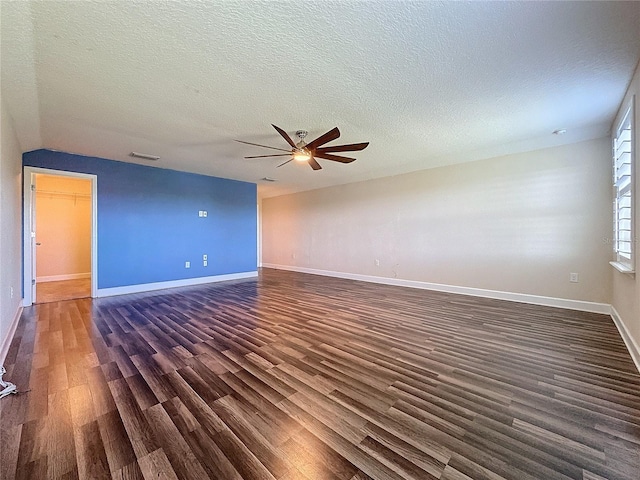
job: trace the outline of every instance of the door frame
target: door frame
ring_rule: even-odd
[[[33,288],[35,260],[32,253],[34,238],[32,234],[32,220],[35,215],[35,204],[32,200],[31,187],[34,183],[35,175],[40,174],[86,179],[91,180],[91,267],[91,295],[93,299],[97,297],[98,260],[97,255],[97,175],[35,167],[25,166],[23,176],[24,181],[23,194],[23,292],[23,306],[29,306],[33,304]]]
[[[260,198],[257,203],[257,233],[256,237],[257,241],[257,266],[258,268],[262,267],[262,203]]]

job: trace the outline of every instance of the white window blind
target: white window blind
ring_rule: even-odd
[[[633,195],[632,189],[633,155],[633,111],[631,105],[616,130],[613,145],[613,177],[615,197],[614,204],[614,251],[616,255],[616,262],[629,271],[633,271],[633,223],[632,219]]]

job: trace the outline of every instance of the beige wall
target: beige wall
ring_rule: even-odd
[[[3,362],[11,326],[21,304],[21,216],[22,152],[13,127],[13,121],[8,112],[3,98],[1,102],[0,163],[0,364]]]
[[[640,283],[637,273],[633,275],[613,271],[613,297],[612,304],[636,345],[637,350],[640,345]],[[640,267],[640,262],[638,258],[640,251],[638,247],[640,238],[640,175],[637,170],[640,165],[640,83],[640,66],[639,64],[614,123],[616,126],[632,98],[635,94],[635,116],[634,120],[635,150],[635,205],[635,230],[634,234],[635,242],[635,266],[636,272]]]
[[[427,170],[403,175],[265,199],[262,206],[263,263],[400,279],[594,302],[611,303],[610,239],[612,230],[610,143],[605,138],[576,144]],[[569,283],[569,272],[579,273],[579,283]]]
[[[41,244],[37,247],[36,270],[37,281],[57,280],[91,274],[91,180],[58,176],[36,175],[36,241]]]

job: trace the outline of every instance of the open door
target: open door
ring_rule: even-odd
[[[54,301],[77,297],[73,293],[65,298],[66,291],[60,289],[76,288],[73,284],[76,278],[87,278],[84,282],[84,292],[80,297],[87,296],[90,281],[90,296],[96,298],[97,291],[97,176],[93,175],[31,167],[24,167],[24,174],[24,282],[23,286],[24,296],[24,305],[28,306],[38,301]],[[48,199],[68,199],[70,194],[63,188],[52,188],[50,181],[58,179],[61,185],[74,183],[86,185],[89,180],[90,187],[82,199],[86,207],[89,235],[86,241],[90,243],[90,251],[84,255],[86,264],[91,266],[83,269],[88,271],[81,274],[62,271],[63,275],[56,275],[46,271],[47,258],[52,258],[49,251],[48,256],[42,254],[60,240],[57,248],[60,255],[53,255],[55,262],[64,258],[64,246],[77,237],[72,231],[62,231],[69,234],[66,241],[55,234],[43,235],[43,220],[56,220],[57,216],[64,217],[65,210],[57,207],[60,214],[44,209]],[[56,221],[45,223],[56,225]],[[37,262],[40,255],[43,261]],[[38,211],[42,212],[39,219]],[[74,198],[74,202],[79,200]]]
[[[30,291],[32,302],[36,302],[36,265],[37,253],[36,249],[38,245],[36,238],[36,204],[37,200],[36,191],[37,174],[30,174],[31,180],[29,189],[29,193],[31,205],[31,212],[29,224],[29,231],[31,259],[31,265],[29,281]]]

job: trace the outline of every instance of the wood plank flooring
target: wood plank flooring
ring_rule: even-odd
[[[4,479],[276,479],[280,480],[535,479],[638,479],[640,468],[640,378],[609,316],[264,269],[255,279],[95,300],[85,299],[43,304],[25,309],[6,361],[7,377],[24,393],[0,400],[0,477]]]
[[[91,278],[77,279],[57,281],[47,282],[38,282],[36,285],[36,303],[47,303],[74,299],[91,297]]]

